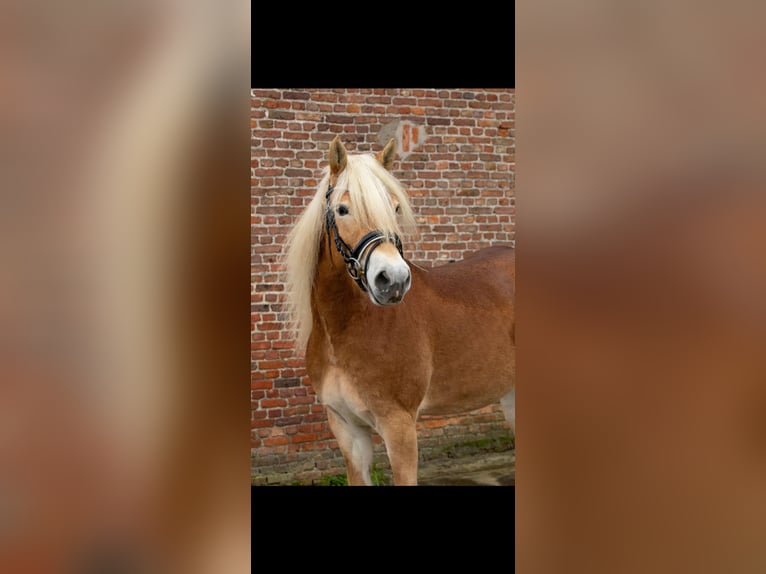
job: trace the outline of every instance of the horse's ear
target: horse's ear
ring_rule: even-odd
[[[345,168],[347,160],[347,153],[345,148],[341,141],[339,136],[336,136],[331,143],[329,155],[331,175],[337,175]]]
[[[385,169],[390,170],[393,164],[396,154],[396,141],[392,138],[387,144],[381,152],[376,156],[378,160],[383,166]]]

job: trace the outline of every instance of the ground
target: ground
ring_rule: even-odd
[[[421,464],[419,470],[419,485],[424,486],[510,486],[515,484],[515,449],[498,453],[485,453],[467,456],[456,459],[444,459]]]
[[[456,448],[446,457],[419,463],[418,473],[419,485],[424,486],[510,486],[515,485],[515,449],[507,449],[500,452],[476,452],[474,447],[468,450]],[[329,486],[346,486],[346,478],[343,474],[328,476],[312,481],[314,485]],[[373,467],[372,480],[375,485],[391,485],[391,470]]]

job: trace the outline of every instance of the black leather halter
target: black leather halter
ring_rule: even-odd
[[[403,258],[403,250],[401,241],[398,235],[394,233],[392,238],[378,230],[371,231],[361,238],[357,245],[353,249],[341,238],[337,228],[334,212],[329,202],[329,197],[335,189],[329,185],[326,195],[327,204],[325,212],[325,220],[328,237],[328,249],[330,245],[330,237],[333,237],[337,250],[345,262],[347,271],[351,277],[364,292],[368,291],[367,273],[370,257],[374,250],[384,242],[392,240],[400,254]]]

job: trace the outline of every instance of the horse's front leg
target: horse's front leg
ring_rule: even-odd
[[[330,428],[337,441],[346,463],[348,484],[352,486],[372,486],[370,471],[373,455],[373,449],[370,428],[345,419],[331,409],[327,409],[327,415]]]
[[[405,411],[396,411],[378,419],[378,429],[385,443],[393,474],[393,481],[395,486],[410,485],[417,485],[418,459],[418,451],[416,421],[414,415]]]

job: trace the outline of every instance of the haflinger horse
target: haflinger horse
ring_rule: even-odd
[[[384,439],[395,485],[417,485],[418,453],[416,422],[420,414],[441,415],[470,411],[500,401],[511,429],[515,433],[515,327],[514,314],[515,256],[513,248],[496,246],[480,250],[461,261],[426,270],[405,260],[401,236],[416,229],[414,215],[406,192],[390,171],[397,150],[392,139],[379,154],[349,154],[337,136],[330,145],[328,164],[318,190],[288,237],[286,256],[288,305],[293,317],[298,349],[305,349],[307,371],[320,402],[326,407],[329,424],[345,460],[349,485],[371,485],[370,471],[373,455],[372,428]]]

